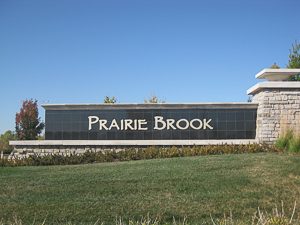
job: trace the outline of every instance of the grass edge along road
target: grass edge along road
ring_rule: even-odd
[[[236,220],[250,220],[258,206],[263,210],[270,210],[283,201],[286,211],[292,211],[295,201],[300,203],[300,156],[274,153],[257,153],[255,154],[219,155],[165,159],[145,160],[136,161],[65,166],[21,167],[12,167],[0,168],[0,206],[1,218],[5,221],[17,216],[26,224],[34,222],[43,222],[46,218],[46,224],[53,224],[69,222],[79,224],[93,224],[98,220],[107,224],[115,224],[116,218],[122,217],[124,221],[131,219],[137,220],[148,215],[152,218],[158,218],[163,222],[171,223],[173,219],[182,220],[186,217],[190,223],[211,222],[210,215],[214,218],[222,218],[224,213],[229,214],[230,210]],[[299,219],[299,214],[295,215]]]

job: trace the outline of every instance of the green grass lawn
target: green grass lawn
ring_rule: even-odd
[[[280,206],[283,200],[286,211],[290,212],[295,200],[300,204],[300,155],[293,155],[266,153],[258,153],[256,154],[222,155],[150,160],[68,166],[57,166],[0,168],[0,219],[9,219],[16,215],[27,223],[46,219],[47,224],[64,222],[68,221],[85,224],[95,222],[99,219],[106,224],[114,223],[117,217],[121,217],[126,220],[130,219],[139,219],[143,216],[159,217],[163,221],[171,222],[173,218],[180,219],[187,217],[189,222],[195,222],[210,221],[210,215],[215,218],[220,218],[225,213],[232,211],[234,219],[249,220],[259,205],[261,209],[271,210],[275,205]]]

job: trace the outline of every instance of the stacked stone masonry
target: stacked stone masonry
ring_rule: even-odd
[[[300,134],[300,88],[298,89],[266,89],[261,91],[257,93],[253,96],[253,102],[258,103],[257,120],[257,129],[256,136],[259,141],[264,143],[273,144],[280,135],[283,134],[289,130],[293,130],[294,133]]]

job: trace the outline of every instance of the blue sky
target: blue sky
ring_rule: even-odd
[[[82,1],[70,0],[28,1],[0,0],[0,76],[1,80],[0,95],[0,133],[14,128],[15,113],[19,110],[23,99],[36,98],[40,104],[51,103],[101,103],[105,95],[116,96],[120,103],[142,103],[145,98],[156,95],[170,103],[187,102],[243,102],[247,100],[246,90],[257,82],[253,76],[262,69],[270,66],[275,62],[284,68],[287,64],[289,51],[293,42],[300,39],[299,14],[300,0],[250,0],[208,0],[204,1],[178,0],[136,0]],[[44,110],[40,108],[41,117],[44,118]]]

